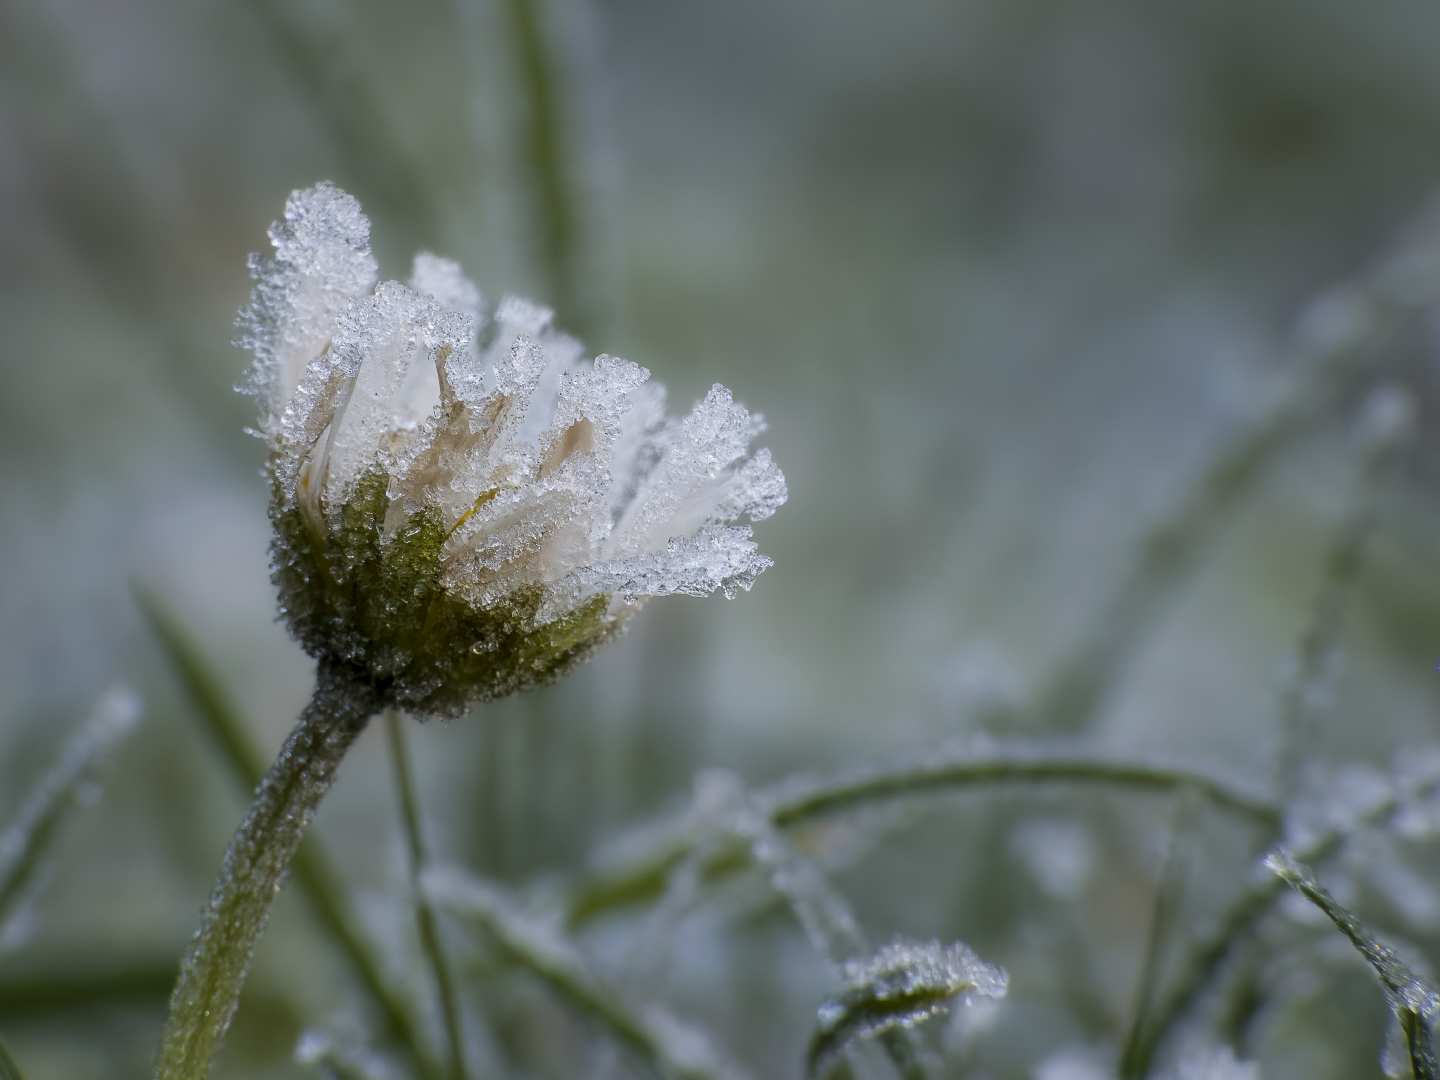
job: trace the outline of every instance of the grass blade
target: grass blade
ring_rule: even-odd
[[[386,712],[386,723],[408,850],[410,881],[417,925],[423,950],[431,970],[441,1004],[449,1051],[449,1072],[453,1080],[464,1080],[466,1074],[464,1049],[458,999],[452,976],[442,953],[434,909],[420,885],[420,876],[428,861],[423,840],[418,799],[415,792],[412,770],[400,713],[392,709]]]
[[[1414,973],[1391,948],[1378,940],[1353,913],[1338,903],[1317,879],[1312,869],[1281,847],[1276,847],[1266,857],[1265,866],[1323,911],[1371,965],[1384,988],[1387,1000],[1404,1033],[1415,1080],[1435,1080],[1439,1074],[1428,1019],[1440,1009],[1440,993]]]
[[[55,764],[25,799],[11,824],[0,837],[0,921],[7,917],[30,882],[68,810],[74,805],[76,792],[120,741],[132,730],[141,715],[142,703],[136,694],[120,686],[102,696],[88,720],[65,746]]]
[[[637,1012],[593,973],[573,945],[549,926],[529,917],[498,887],[454,867],[432,866],[423,874],[422,887],[434,903],[483,928],[509,957],[542,979],[560,997],[594,1021],[661,1076],[679,1080],[723,1080],[735,1073],[708,1054],[697,1053],[696,1033],[681,1026],[679,1022],[658,1011]]]

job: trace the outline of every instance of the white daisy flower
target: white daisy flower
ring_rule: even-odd
[[[409,285],[377,281],[368,223],[355,199],[324,183],[292,194],[270,234],[276,255],[251,258],[257,285],[239,320],[255,360],[250,381],[271,455],[274,577],[290,629],[314,657],[347,669],[385,702],[419,715],[455,716],[471,701],[494,698],[559,676],[621,630],[643,597],[674,593],[735,595],[770,564],[735,519],[762,520],[786,501],[785,483],[767,450],[748,451],[763,425],[718,384],[682,419],[665,417],[663,388],[633,363],[603,355],[586,360],[582,344],[554,329],[550,310],[510,297],[487,319],[481,295],[453,261],[418,255]]]

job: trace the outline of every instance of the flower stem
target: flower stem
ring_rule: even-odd
[[[248,814],[226,850],[218,879],[184,958],[161,1041],[155,1075],[158,1080],[203,1080],[235,1010],[253,953],[293,857],[322,797],[332,784],[339,761],[379,707],[374,691],[353,679],[347,670],[321,665],[313,697],[256,793]]]
[[[442,952],[434,909],[420,885],[420,878],[428,861],[422,833],[419,806],[401,716],[395,709],[386,710],[386,722],[407,843],[410,877],[416,920],[422,946],[434,978],[442,1009],[449,1052],[448,1073],[452,1080],[465,1080],[466,1074],[462,1030],[456,989]]]

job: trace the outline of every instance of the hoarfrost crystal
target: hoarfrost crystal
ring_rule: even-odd
[[[239,321],[255,360],[249,382],[271,454],[274,575],[289,626],[311,655],[348,667],[390,703],[419,715],[457,715],[469,701],[490,699],[559,676],[621,630],[641,599],[670,593],[735,595],[770,564],[735,519],[762,520],[786,501],[784,478],[766,450],[747,449],[764,425],[717,384],[684,419],[666,419],[663,391],[642,367],[603,355],[587,361],[581,343],[554,330],[551,311],[512,297],[502,301],[487,327],[481,295],[453,261],[418,255],[410,283],[380,282],[369,246],[369,223],[355,200],[327,182],[293,194],[270,234],[276,255],[251,261],[258,284]]]
[[[923,943],[898,937],[869,956],[848,961],[843,966],[845,989],[839,997],[820,1006],[808,1056],[811,1076],[823,1074],[822,1065],[856,1039],[870,1039],[897,1028],[909,1028],[946,1011],[957,998],[967,1003],[975,997],[1003,998],[1008,990],[1008,973],[981,960],[961,941],[942,946],[938,941]]]

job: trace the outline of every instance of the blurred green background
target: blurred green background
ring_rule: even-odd
[[[892,757],[975,733],[974,703],[1022,697],[1088,635],[1144,532],[1284,378],[1292,331],[1317,293],[1369,266],[1440,182],[1440,10],[1419,0],[788,1],[382,0],[0,0],[0,812],[9,813],[103,689],[121,680],[147,698],[142,729],[118,754],[99,804],[74,816],[51,854],[43,891],[0,932],[0,1029],[32,1079],[147,1076],[172,971],[244,802],[131,598],[138,581],[180,612],[270,753],[308,696],[311,668],[276,621],[267,570],[266,490],[231,321],[250,289],[245,263],[291,189],[331,178],[371,215],[382,276],[404,278],[419,248],[460,259],[492,303],[510,291],[552,304],[589,346],[648,366],[680,411],[718,380],[765,417],[791,500],[756,536],[775,564],[742,599],[656,601],[624,640],[564,684],[412,733],[436,852],[514,884],[564,880],[598,845],[686,802],[696,770],[720,765],[754,783]],[[1023,1076],[1064,1046],[1113,1047],[1122,1036],[1169,812],[1163,797],[996,788],[869,820],[885,836],[836,873],[871,936],[961,937],[1012,974],[1011,998],[927,1033],[950,1075]],[[1346,493],[1357,387],[1276,456],[1153,625],[1088,732],[1104,743],[1204,760],[1268,784],[1277,752],[1277,702]],[[1379,520],[1322,726],[1321,758],[1375,762],[1436,737],[1440,542],[1437,324],[1408,319],[1375,365],[1416,396],[1422,433],[1375,485]],[[653,996],[701,1023],[755,1076],[795,1076],[828,976],[784,911],[750,892],[723,896],[683,923]],[[354,1013],[355,987],[291,892],[282,895],[220,1070],[225,1077],[314,1075],[290,1059],[301,1029]],[[1318,951],[1255,1044],[1267,1077],[1376,1075],[1385,1007],[1365,971]],[[477,1076],[621,1076],[631,1067],[537,987],[488,978],[469,991]],[[348,759],[316,823],[377,927],[400,939],[403,854],[380,727]],[[1078,823],[1094,862],[1066,899],[1051,895],[1014,852],[1033,823]],[[1221,897],[1245,868],[1253,839],[1207,817],[1204,874]],[[622,916],[586,931],[601,964],[620,964],[634,927]],[[1408,925],[1380,900],[1365,914],[1440,957],[1440,923]]]

